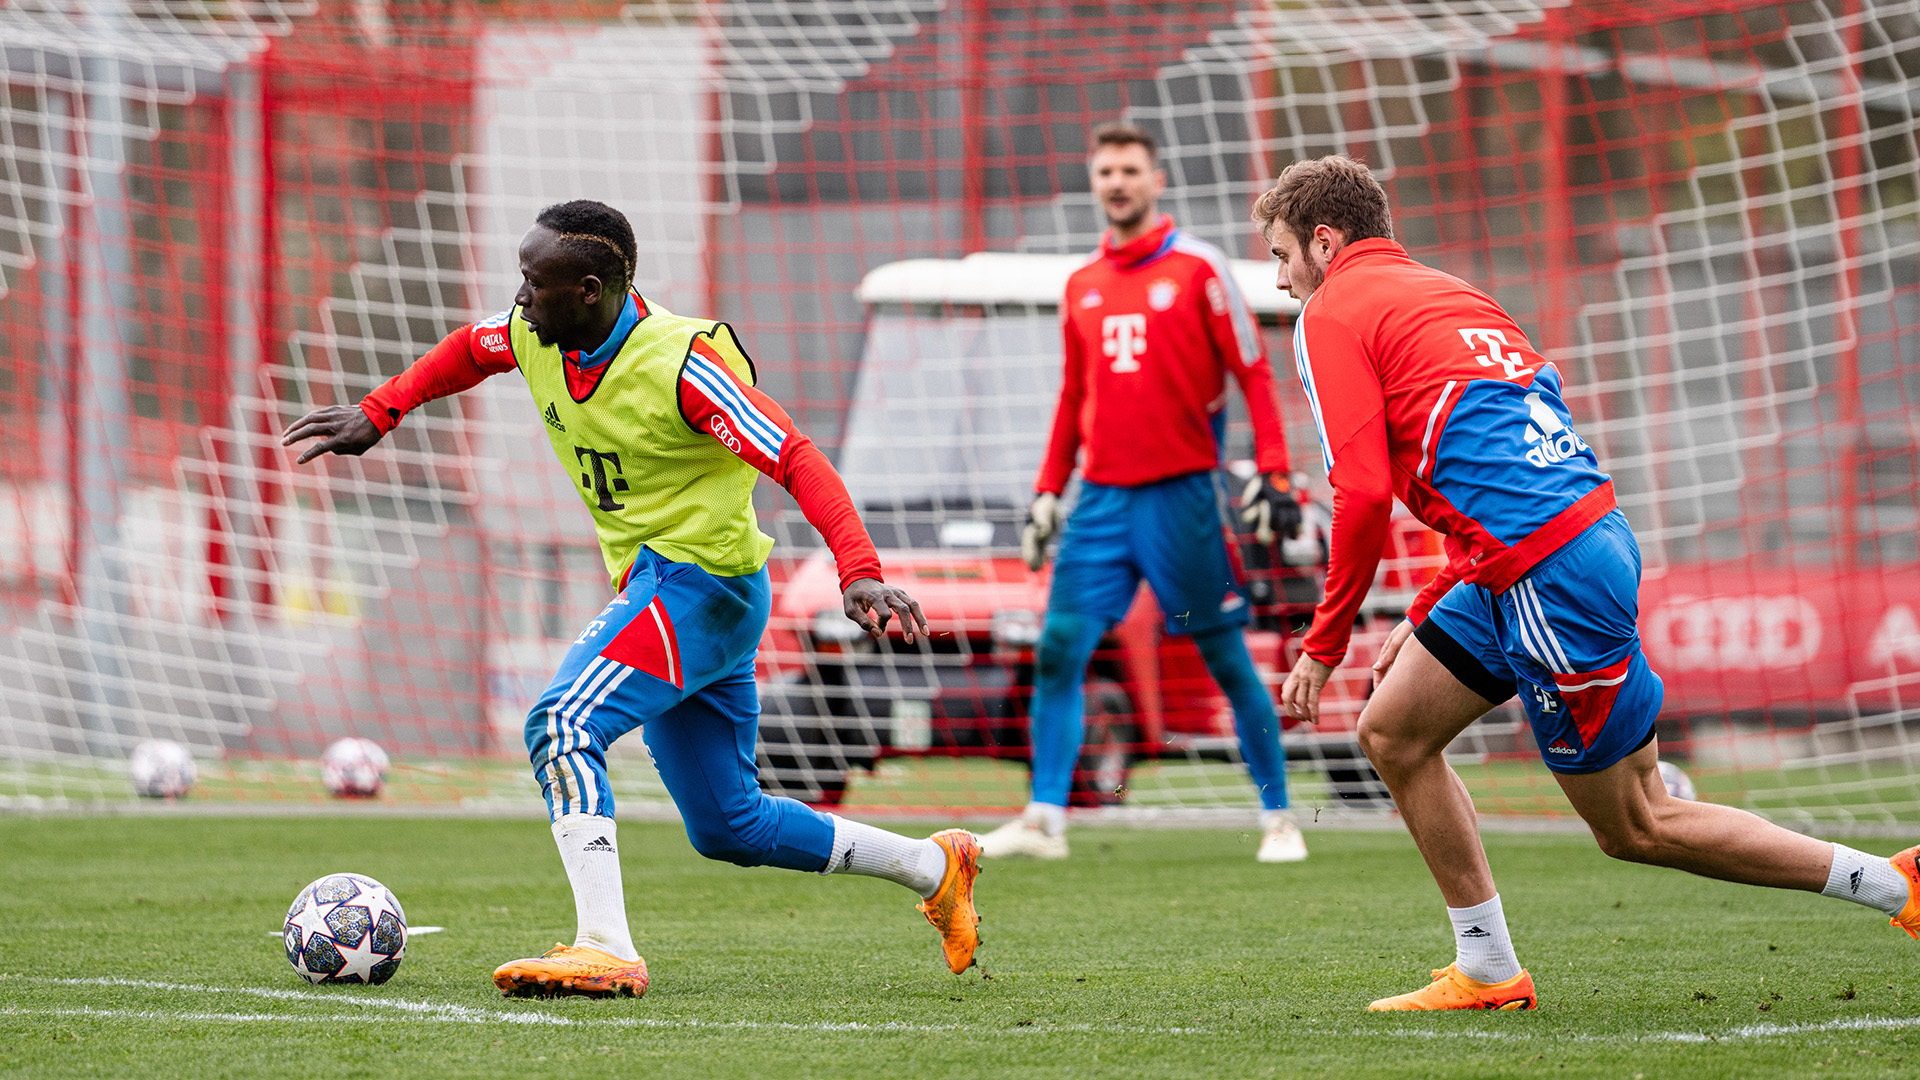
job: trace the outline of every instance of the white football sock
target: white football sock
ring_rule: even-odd
[[[1066,807],[1034,801],[1026,805],[1022,816],[1026,823],[1041,830],[1046,836],[1055,837],[1063,835],[1067,828]]]
[[[946,852],[931,839],[916,839],[829,814],[834,826],[834,839],[824,874],[845,872],[882,878],[906,886],[925,898],[937,891],[946,871]]]
[[[1497,893],[1490,900],[1468,908],[1447,908],[1456,941],[1456,968],[1469,978],[1484,983],[1499,983],[1514,977],[1522,970],[1512,945],[1500,898]]]
[[[1833,847],[1833,859],[1827,883],[1821,895],[1844,899],[1881,911],[1891,916],[1897,915],[1909,901],[1908,880],[1885,858],[1858,851],[1836,843]]]
[[[551,827],[575,898],[577,926],[575,945],[592,947],[627,961],[637,960],[638,954],[632,942],[625,908],[615,820],[602,816],[571,812],[554,821]]]
[[[1269,832],[1285,824],[1293,822],[1293,818],[1289,809],[1278,809],[1274,810],[1264,810],[1260,817],[1260,824],[1262,832]]]

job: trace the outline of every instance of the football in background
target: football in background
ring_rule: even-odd
[[[129,776],[135,792],[143,797],[174,799],[181,797],[192,788],[197,778],[196,767],[187,749],[181,743],[162,739],[148,739],[137,744],[129,758]]]
[[[1672,762],[1661,760],[1658,764],[1659,772],[1669,794],[1676,798],[1692,801],[1697,799],[1696,787],[1685,772]]]
[[[395,973],[405,954],[408,927],[400,903],[386,887],[372,878],[350,872],[323,876],[299,892],[288,910],[284,927],[285,953],[294,970],[310,983],[340,983],[383,984]]]
[[[328,747],[321,759],[323,783],[332,795],[345,798],[368,798],[380,795],[390,764],[388,756],[375,742],[364,738],[351,737],[338,740]]]

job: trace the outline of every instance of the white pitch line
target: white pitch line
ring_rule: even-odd
[[[123,1015],[128,1018],[229,1020],[233,1022],[293,1021],[384,1022],[415,1020],[428,1022],[573,1027],[613,1027],[663,1029],[706,1029],[892,1033],[966,1032],[1036,1034],[1089,1033],[1126,1034],[1207,1034],[1203,1028],[1099,1027],[1092,1025],[1033,1025],[1002,1028],[960,1024],[916,1024],[894,1021],[871,1023],[854,1021],[840,1022],[715,1021],[637,1017],[574,1018],[541,1012],[506,1012],[448,1003],[280,988],[225,987],[109,977],[89,978],[12,977],[17,981],[76,986],[106,986],[194,993],[230,993],[276,1000],[311,1001],[373,1009],[393,1009],[410,1015],[394,1017],[294,1016],[260,1013],[180,1013],[127,1010],[120,1014],[94,1008],[86,1015]],[[29,1011],[15,1007],[0,1012],[24,1014]],[[64,1015],[58,1010],[38,1010],[43,1015]]]

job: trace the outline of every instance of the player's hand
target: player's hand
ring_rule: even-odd
[[[1378,656],[1372,667],[1376,685],[1384,678],[1395,662],[1407,639],[1414,633],[1415,627],[1410,620],[1404,619],[1393,628],[1386,640],[1382,645]]]
[[[1248,482],[1241,496],[1241,519],[1253,526],[1256,539],[1260,544],[1272,544],[1276,538],[1291,539],[1297,537],[1303,517],[1298,501],[1291,492],[1291,481],[1282,474],[1257,474]]]
[[[1316,725],[1319,720],[1319,706],[1321,693],[1334,668],[1303,652],[1283,684],[1281,696],[1284,715]]]
[[[316,438],[320,441],[306,448],[296,460],[296,464],[303,464],[325,453],[359,456],[378,443],[384,437],[358,406],[330,406],[310,412],[291,425],[283,435],[282,446],[291,446],[297,442]]]
[[[1022,532],[1021,542],[1023,559],[1030,570],[1037,572],[1044,566],[1047,559],[1047,544],[1059,530],[1060,520],[1059,500],[1055,494],[1043,492],[1036,495],[1028,507],[1028,520]]]
[[[902,590],[871,578],[861,578],[849,585],[843,595],[843,605],[846,616],[854,621],[871,637],[877,639],[883,635],[892,615],[899,614],[905,641],[912,644],[916,639],[916,632],[924,638],[928,633],[928,627],[919,603]]]

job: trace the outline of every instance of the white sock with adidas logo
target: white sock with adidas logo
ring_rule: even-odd
[[[632,942],[624,902],[623,884],[617,848],[617,830],[613,818],[579,813],[562,814],[551,826],[575,899],[577,926],[575,945],[594,948],[627,961],[639,958]]]
[[[1855,850],[1843,845],[1833,844],[1833,859],[1827,883],[1821,895],[1845,899],[1896,917],[1909,901],[1909,888],[1907,879],[1888,859]]]
[[[1456,945],[1456,968],[1469,978],[1482,983],[1500,983],[1512,978],[1522,970],[1512,945],[1500,898],[1497,892],[1490,900],[1471,907],[1446,909],[1453,926]]]
[[[829,814],[834,826],[834,837],[827,865],[819,872],[826,874],[845,872],[878,877],[904,885],[925,898],[937,891],[946,871],[946,852],[931,839],[916,839]]]

